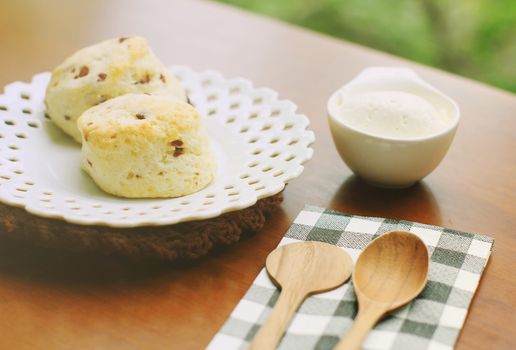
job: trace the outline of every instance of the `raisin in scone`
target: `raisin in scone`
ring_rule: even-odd
[[[54,123],[77,141],[81,141],[76,122],[78,117],[89,108],[112,98],[129,93],[169,94],[185,101],[186,95],[176,77],[170,72],[165,67],[154,54],[143,37],[133,37],[112,39],[80,50],[68,58],[60,65],[52,71],[51,79],[46,91],[45,101],[47,113]]]
[[[177,197],[190,194],[207,186],[215,176],[215,162],[209,139],[198,111],[189,104],[169,96],[162,96],[139,94],[127,94],[107,101],[86,111],[78,120],[78,127],[82,136],[82,167],[93,179],[100,188],[107,192],[122,197],[137,198]]]

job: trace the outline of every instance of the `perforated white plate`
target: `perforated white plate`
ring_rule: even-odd
[[[303,169],[302,164],[312,157],[313,132],[307,130],[310,121],[303,115],[296,114],[296,106],[290,101],[278,99],[276,92],[266,88],[254,88],[249,80],[240,78],[227,80],[215,71],[195,72],[183,66],[172,66],[173,70],[187,91],[190,99],[202,115],[211,138],[218,162],[218,173],[215,181],[206,188],[192,195],[170,199],[125,199],[112,196],[101,191],[80,168],[80,146],[44,117],[44,92],[50,76],[47,72],[34,76],[31,83],[15,82],[5,87],[5,93],[0,96],[0,201],[10,205],[25,207],[27,211],[45,217],[60,218],[73,223],[90,225],[95,224],[116,227],[129,227],[149,225],[163,225],[218,216],[223,213],[248,207],[254,204],[257,200],[280,192],[288,181],[300,175]]]

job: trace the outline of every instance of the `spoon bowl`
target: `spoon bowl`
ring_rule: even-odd
[[[358,350],[370,329],[386,314],[395,310],[406,304],[419,295],[426,285],[429,265],[429,256],[427,248],[423,241],[417,236],[411,233],[402,231],[394,231],[383,235],[369,243],[357,261],[353,275],[353,283],[359,306],[358,314],[350,331],[337,345],[335,349],[340,350]]]
[[[280,247],[269,254],[266,261],[266,269],[273,282],[281,289],[294,288],[301,292],[309,294],[319,293],[333,289],[339,286],[351,276],[353,263],[349,255],[336,246],[320,242],[302,242],[287,245]]]
[[[397,231],[380,236],[371,243],[358,258],[353,276],[353,284],[358,298],[388,305],[390,310],[398,308],[406,304],[421,292],[426,284],[429,264],[427,247],[420,238],[413,234],[401,231]]]

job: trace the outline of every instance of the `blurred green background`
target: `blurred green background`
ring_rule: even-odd
[[[400,56],[425,64],[433,66],[512,91],[516,93],[516,0],[218,0],[252,11],[278,18],[289,22]]]

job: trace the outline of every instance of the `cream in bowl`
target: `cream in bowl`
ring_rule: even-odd
[[[457,104],[450,98],[424,81],[412,70],[401,68],[373,67],[365,70],[353,80],[335,92],[328,101],[328,116],[334,142],[341,157],[353,172],[368,182],[383,187],[408,187],[433,171],[444,157],[453,139],[458,123],[460,114]]]

